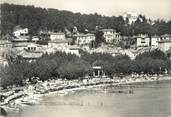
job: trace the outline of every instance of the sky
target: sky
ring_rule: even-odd
[[[171,0],[1,0],[2,2],[18,4],[27,5],[34,5],[38,7],[47,8],[53,8],[61,10],[68,10],[73,12],[77,12],[84,13],[88,14],[97,12],[99,14],[107,16],[117,16],[122,15],[126,12],[130,12],[139,13],[144,15],[154,20],[155,19],[162,19],[167,20],[165,21],[171,20]]]

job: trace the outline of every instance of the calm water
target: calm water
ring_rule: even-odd
[[[31,106],[26,107],[21,113],[15,114],[10,115],[10,117],[166,117],[171,116],[171,84],[154,84],[143,88],[138,88],[134,89],[134,94],[117,94],[105,93],[97,91],[88,90],[80,91],[75,92],[65,96],[58,96],[54,94],[54,95],[43,97],[39,105]]]

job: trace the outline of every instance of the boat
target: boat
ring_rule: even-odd
[[[23,98],[25,99],[22,99],[20,103],[22,104],[29,105],[34,105],[38,103],[35,99]]]
[[[17,107],[9,106],[11,105],[8,105],[0,107],[3,109],[1,110],[5,110],[3,111],[7,113],[6,114],[10,112],[19,112],[21,109]]]
[[[21,100],[21,104],[29,105],[33,105],[36,104],[36,101],[34,100]]]

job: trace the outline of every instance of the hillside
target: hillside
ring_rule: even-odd
[[[32,6],[16,5],[3,3],[5,4],[1,4],[1,29],[2,35],[9,34],[11,34],[15,26],[20,25],[24,27],[28,27],[30,29],[30,33],[34,35],[35,35],[41,30],[63,31],[67,28],[71,32],[74,26],[78,27],[79,32],[84,32],[86,28],[89,31],[94,31],[96,26],[104,28],[112,28],[119,32],[123,35],[129,36],[144,33],[146,33],[150,35],[158,35],[167,34],[165,33],[171,34],[171,21],[167,22],[166,22],[162,20],[155,21],[154,25],[147,23],[147,20],[145,16],[139,15],[143,20],[141,23],[138,19],[134,25],[130,25],[125,21],[124,21],[122,16],[116,17],[115,16],[109,17],[100,15],[96,13],[94,14],[87,14],[73,13],[69,11],[62,11],[55,9],[50,9],[40,8]]]

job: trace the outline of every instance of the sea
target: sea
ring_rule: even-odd
[[[133,93],[113,93],[110,91],[114,90],[118,90],[118,89],[111,87],[105,88],[107,89],[101,88],[86,89],[72,92],[71,92],[66,95],[62,95],[54,94],[42,97],[39,103],[35,105],[31,106],[25,106],[20,113],[9,113],[8,117],[170,117],[171,115],[171,83],[163,82],[165,83],[160,83],[144,84],[131,88],[133,91]]]

